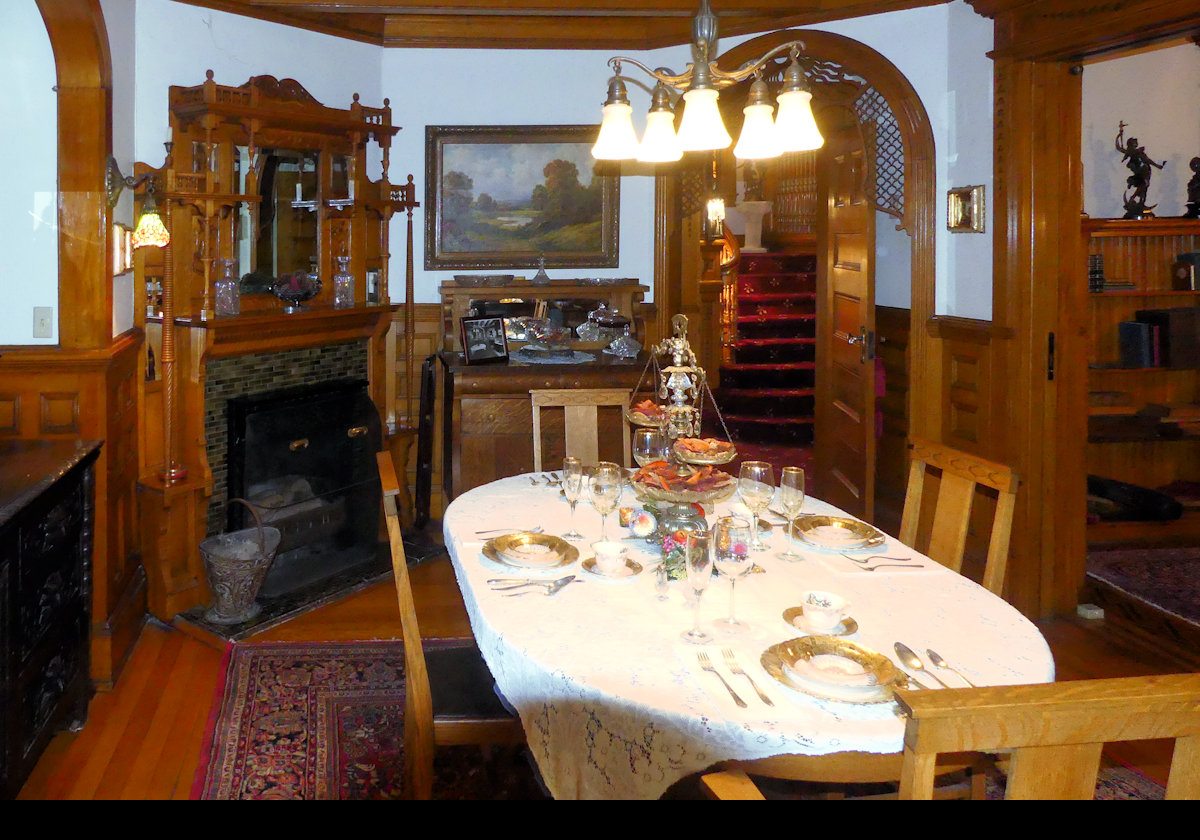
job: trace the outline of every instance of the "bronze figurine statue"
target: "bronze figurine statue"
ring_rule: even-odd
[[[1121,146],[1126,124],[1121,120],[1115,142],[1116,150],[1121,153],[1123,161],[1131,172],[1126,182],[1127,188],[1123,196],[1125,212],[1124,219],[1137,219],[1153,216],[1152,210],[1158,205],[1147,206],[1147,195],[1153,168],[1162,169],[1166,162],[1158,163],[1149,158],[1144,147],[1138,145],[1137,138],[1131,137]]]
[[[1200,217],[1200,157],[1193,157],[1189,164],[1193,174],[1187,185],[1187,194],[1186,211],[1182,218],[1195,219]]]

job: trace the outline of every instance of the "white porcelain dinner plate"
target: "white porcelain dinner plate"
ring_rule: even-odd
[[[534,571],[556,571],[578,560],[579,552],[576,547],[556,536],[523,532],[499,536],[486,542],[480,550],[487,559],[509,570]]]
[[[787,688],[826,700],[859,704],[887,703],[893,699],[893,688],[907,686],[907,677],[886,656],[843,638],[814,635],[789,640],[769,647],[761,656],[760,663],[771,677]]]

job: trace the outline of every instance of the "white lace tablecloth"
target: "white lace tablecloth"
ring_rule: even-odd
[[[764,573],[745,576],[736,586],[736,617],[752,624],[752,632],[702,647],[749,707],[740,710],[716,678],[697,667],[697,647],[681,642],[680,633],[691,627],[692,613],[683,582],[672,583],[667,601],[656,599],[652,569],[659,556],[642,541],[627,540],[631,557],[646,568],[638,577],[622,581],[602,581],[581,571],[580,564],[527,576],[557,577],[571,573],[582,579],[549,598],[535,592],[515,598],[488,589],[487,578],[515,575],[484,557],[479,530],[506,527],[525,529],[540,525],[550,535],[568,531],[568,506],[556,487],[534,486],[528,476],[513,476],[472,490],[455,499],[444,515],[444,533],[475,636],[501,691],[518,711],[543,778],[555,798],[658,798],[673,782],[721,761],[794,753],[816,755],[845,751],[900,752],[905,728],[893,704],[857,705],[816,699],[776,683],[759,664],[760,653],[770,645],[804,634],[783,621],[782,613],[810,589],[834,591],[848,598],[860,630],[850,639],[891,656],[897,640],[922,653],[931,647],[978,685],[1050,682],[1055,677],[1052,655],[1036,627],[1003,600],[891,539],[878,553],[918,557],[925,569],[866,572],[841,556],[797,546],[806,559],[793,563],[775,557],[785,539],[782,526],[771,530],[769,550],[753,555]],[[729,614],[729,585],[715,579],[700,603],[702,624]],[[588,538],[578,543],[582,560],[591,556],[590,543],[599,538],[600,517],[585,500],[577,506],[576,525]],[[741,664],[776,705],[763,705],[745,677],[731,675],[720,654],[731,646]],[[804,513],[840,514],[838,510],[817,500],[807,500]],[[609,538],[628,534],[609,516]],[[949,685],[963,685],[952,672],[940,672]],[[639,506],[628,491],[622,505]],[[737,497],[714,512],[726,513]]]

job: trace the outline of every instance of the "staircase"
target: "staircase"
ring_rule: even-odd
[[[726,358],[720,369],[720,387],[714,395],[734,439],[750,442],[798,445],[811,444],[813,433],[816,309],[816,257],[812,254],[743,253],[738,264],[734,313],[727,327]]]

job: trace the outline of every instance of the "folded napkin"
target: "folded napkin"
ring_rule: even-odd
[[[869,687],[877,685],[876,677],[868,672],[858,663],[841,656],[822,654],[811,658],[798,660],[793,664],[786,666],[789,671],[802,679],[842,687]]]

